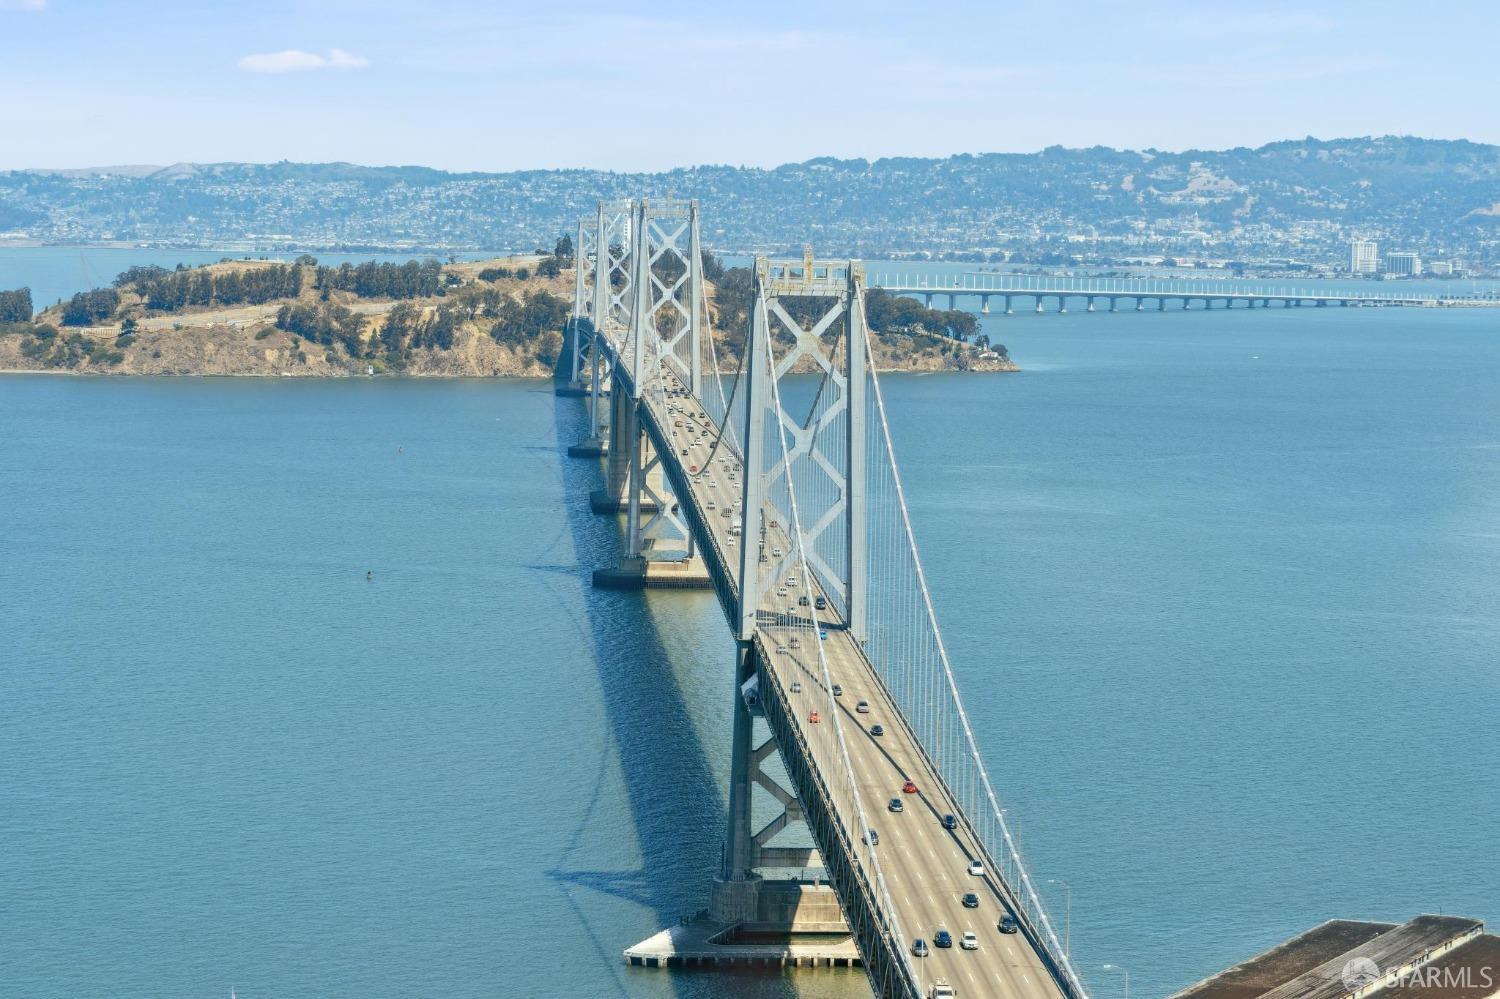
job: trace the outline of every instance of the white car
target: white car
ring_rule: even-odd
[[[787,587],[796,587],[798,584],[798,580],[796,576],[792,575],[787,578]]]
[[[978,860],[972,860],[968,866],[968,873],[972,876],[984,877],[985,873],[985,868],[982,862]]]
[[[717,504],[714,500],[711,499],[706,502],[706,508],[711,510],[716,508]]]
[[[960,948],[964,950],[976,951],[979,947],[978,940],[976,934],[972,931],[965,931],[960,938]]]
[[[793,693],[800,693],[802,689],[801,681],[793,681],[790,685],[790,691]]]
[[[777,597],[786,597],[788,594],[788,590],[784,587],[779,587],[777,591]]]
[[[789,651],[785,645],[778,645],[776,648],[776,653],[780,655],[785,655]]]

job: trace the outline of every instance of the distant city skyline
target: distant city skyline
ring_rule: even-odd
[[[1487,49],[1496,19],[1492,6],[1472,0],[1444,4],[1440,16],[1413,16],[1411,6],[1383,3],[1270,4],[1250,12],[1240,3],[1084,4],[956,2],[938,8],[880,3],[801,5],[778,0],[719,9],[673,0],[644,5],[583,0],[564,9],[439,1],[418,7],[390,0],[269,1],[254,6],[61,0],[0,0],[0,34],[8,41],[0,72],[0,169],[85,167],[128,163],[342,161],[488,171],[564,167],[640,170],[699,164],[769,166],[816,157],[941,156],[959,152],[1031,151],[1051,145],[1170,149],[1252,146],[1284,138],[1406,134],[1500,143],[1500,120],[1488,105],[1500,75]]]

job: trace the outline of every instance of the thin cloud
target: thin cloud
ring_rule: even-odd
[[[270,74],[277,74],[318,70],[349,70],[365,68],[370,65],[370,60],[333,47],[326,55],[293,49],[270,53],[248,54],[237,61],[238,68],[248,72]]]
[[[42,11],[47,6],[47,0],[0,0],[0,10]]]

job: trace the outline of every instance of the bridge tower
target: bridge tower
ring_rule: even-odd
[[[855,261],[841,267],[817,264],[808,249],[800,261],[755,260],[755,295],[742,368],[744,399],[742,511],[770,510],[785,525],[793,521],[787,501],[793,487],[802,498],[802,557],[832,599],[847,628],[862,640],[867,630],[867,539],[865,486],[868,366],[863,267]],[[821,876],[812,881],[767,878],[762,871],[824,867],[815,848],[771,847],[768,842],[791,823],[808,820],[797,798],[762,768],[776,748],[773,738],[757,736],[755,707],[742,692],[754,683],[759,666],[753,639],[765,599],[798,563],[799,552],[768,550],[763,542],[767,526],[747,517],[739,553],[737,619],[733,624],[737,642],[728,823],[722,868],[714,886],[709,914],[722,923],[746,923],[794,931],[823,932],[843,926],[837,902]],[[813,418],[803,420],[789,411],[776,386],[782,374],[810,368],[824,376]],[[757,830],[750,808],[755,785],[767,791],[782,810]],[[778,358],[771,349],[773,341],[787,345]]]
[[[629,363],[617,366],[612,380],[606,488],[594,494],[594,510],[626,513],[626,551],[618,567],[595,572],[596,585],[633,588],[638,586],[707,587],[712,585],[695,551],[695,537],[681,516],[662,455],[667,435],[643,418],[643,398],[664,399],[679,382],[697,398],[702,395],[706,316],[701,251],[698,201],[640,199],[631,204],[629,218],[630,248],[624,256],[630,270],[629,293],[617,297],[596,287],[596,311],[606,316],[606,323],[624,322],[615,338],[619,355]]]
[[[598,202],[593,227],[580,220],[580,238],[577,250],[573,318],[587,317],[589,325],[579,333],[588,338],[589,376],[584,382],[580,371],[575,375],[588,398],[589,435],[586,440],[567,449],[570,456],[597,458],[608,454],[608,439],[604,433],[609,423],[606,406],[612,398],[610,391],[613,371],[610,352],[604,349],[601,338],[620,329],[629,316],[628,300],[631,290],[630,242],[628,235],[634,210],[634,201]],[[586,255],[585,240],[590,249]]]
[[[577,228],[574,255],[574,293],[569,318],[564,327],[564,345],[555,370],[555,379],[559,384],[555,393],[560,396],[588,396],[590,387],[584,369],[592,364],[588,359],[594,352],[592,297],[588,292],[590,272],[588,264],[591,254],[585,241],[593,235],[581,219]]]

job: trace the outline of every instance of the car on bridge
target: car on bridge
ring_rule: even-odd
[[[879,845],[879,838],[878,831],[873,828],[868,828],[865,840],[868,845],[875,846]]]
[[[1013,915],[1007,914],[997,922],[997,929],[1003,934],[1014,934],[1018,932],[1019,927],[1017,922]]]
[[[832,692],[833,696],[838,697],[842,695],[843,689],[840,684],[836,683],[832,685]]]
[[[801,681],[793,680],[790,686],[790,691],[793,693],[800,693],[802,689]]]
[[[856,706],[856,713],[866,714],[870,712],[870,706],[867,700],[859,700]]]
[[[880,737],[884,735],[884,730],[883,725],[877,723],[871,726],[869,730],[870,735],[876,737]]]
[[[942,822],[943,828],[950,831],[957,828],[957,820],[955,814],[949,813],[943,816]]]
[[[901,799],[897,798],[891,798],[888,804],[888,810],[893,813],[899,813],[904,811],[904,805]]]
[[[980,903],[977,893],[973,892],[966,892],[962,897],[962,903],[965,908],[978,908]]]
[[[962,950],[973,951],[979,949],[979,944],[976,934],[972,931],[965,931],[960,938],[960,946]]]
[[[983,863],[976,859],[971,861],[968,867],[968,873],[972,876],[984,877],[985,873],[985,868]]]
[[[809,722],[815,724],[820,723],[820,715],[818,711],[815,710],[810,712],[809,718]]]
[[[934,935],[933,942],[936,947],[945,949],[953,947],[953,939],[950,933],[946,929],[938,928]]]
[[[912,948],[912,954],[917,957],[926,957],[929,953],[928,946],[924,938],[917,938],[913,941]]]
[[[918,792],[918,789],[916,785],[912,780],[908,779],[903,783],[902,792],[908,794],[914,794]]]
[[[944,979],[936,979],[928,993],[928,999],[956,999],[957,995],[956,989]]]
[[[823,610],[827,608],[827,603],[826,598],[820,595],[816,597],[814,604],[816,610]]]

